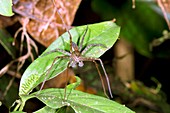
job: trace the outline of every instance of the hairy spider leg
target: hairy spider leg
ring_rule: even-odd
[[[57,48],[54,50],[50,50],[52,51],[47,52],[40,56],[41,57],[45,56],[52,53],[59,52],[64,54],[65,55],[71,56],[72,55],[68,52],[62,49]]]
[[[104,89],[104,94],[109,98],[106,92],[105,86],[100,72],[96,61],[95,60],[101,61],[100,62],[100,63],[104,72],[106,80],[108,87],[109,93],[111,98],[113,98],[111,90],[108,76],[106,72],[103,64],[101,60],[102,59],[90,58],[84,58],[80,56],[83,55],[92,47],[99,46],[106,48],[107,48],[105,45],[101,44],[91,44],[87,45],[85,49],[81,52],[84,39],[85,36],[87,32],[88,28],[88,26],[87,26],[82,37],[80,44],[80,48],[78,50],[78,46],[73,42],[72,41],[73,49],[74,54],[73,52],[72,55],[73,56],[75,56],[72,64],[71,64],[71,60],[70,63],[73,68],[74,67],[74,63],[77,63],[76,59],[80,60],[79,61],[79,66],[81,67],[83,66],[83,62],[81,61],[87,61],[85,60],[89,61],[93,61],[94,62],[96,67],[102,83],[103,91]],[[79,58],[76,58],[77,57]]]
[[[57,10],[56,10],[65,28],[69,35],[70,41],[70,53],[72,53],[72,37],[70,32],[69,31],[69,30],[66,25],[60,13],[54,0],[52,0],[52,1],[54,5]]]
[[[95,58],[89,57],[91,58],[82,58],[83,62],[84,60],[87,61],[85,60],[89,61],[93,61],[95,64],[100,77],[102,84],[103,89],[106,96],[108,97],[106,93],[106,91],[102,77],[100,72],[98,66],[97,62],[94,60],[98,60],[100,63],[102,67],[103,71],[105,75],[106,80],[109,92],[111,98],[113,98],[113,97],[110,85],[109,79],[103,64],[102,60],[99,58]],[[86,47],[81,53],[82,57],[91,47],[97,46],[100,46],[106,48],[107,48],[105,45],[101,44],[90,44],[87,46]]]
[[[105,75],[108,86],[108,88],[111,98],[113,98],[110,86],[109,80],[106,72],[103,64],[101,60],[102,59],[98,59],[99,60]],[[109,98],[106,92],[106,91],[102,77],[100,72],[98,66],[97,62],[95,60],[97,59],[94,60],[92,60],[95,64],[97,70],[101,80],[103,89],[104,90],[104,94]],[[92,47],[96,46],[100,46],[106,48],[107,48],[105,45],[101,44],[89,44],[82,52],[81,54],[83,55]],[[88,30],[88,26],[87,26],[82,37],[80,44],[79,51],[81,52],[83,44],[84,38]],[[72,43],[73,47],[76,48],[76,51],[78,47],[77,46],[75,43]],[[83,66],[82,64],[81,68]],[[89,59],[88,57],[87,59]],[[94,59],[93,57],[92,59]]]
[[[107,97],[108,98],[109,98],[106,92],[105,85],[100,71],[97,63],[94,59],[93,61],[94,63],[98,72],[100,79],[101,80],[104,93]]]
[[[39,91],[41,91],[46,81],[49,74],[51,70],[54,65],[54,63],[55,63],[57,59],[63,59],[70,58],[70,56],[59,56],[55,57],[55,58],[52,63],[50,67],[47,71],[47,73],[43,82],[41,86]]]
[[[68,79],[68,69],[71,61],[69,61],[67,65],[67,68],[66,79],[64,91],[64,101],[67,100],[66,97],[69,98],[66,96],[67,90],[66,92],[67,88],[67,85],[69,80]]]
[[[60,58],[61,59],[62,58],[63,59],[70,58],[71,54],[68,52],[62,49],[57,48],[54,50],[50,50],[52,51],[47,52],[40,56],[41,57],[45,56],[52,53],[59,52],[64,54],[67,56],[58,56],[54,59],[52,64],[48,70],[47,71],[46,77],[45,78],[41,86],[39,91],[41,91],[44,86],[45,83],[47,79],[48,75],[50,72],[50,71],[52,68],[56,60]],[[67,83],[66,82],[66,84],[67,84]],[[65,90],[65,92],[66,92],[66,91]]]
[[[81,55],[80,51],[82,48],[83,43],[85,35],[86,35],[88,28],[88,26],[87,26],[83,34],[82,38],[79,39],[81,39],[80,46],[81,47],[76,46],[78,45],[74,43],[75,42],[70,41],[71,45],[70,48],[73,50],[69,52],[71,53],[68,53],[71,55],[69,55],[71,58],[67,66],[67,68],[71,67],[75,67],[76,64],[78,59],[77,60],[75,59]],[[79,66],[82,67],[84,65],[82,61],[80,63],[79,61]],[[64,100],[66,99],[66,89],[65,87]],[[66,87],[68,80],[65,80],[67,81],[65,85]],[[71,34],[69,31],[68,32]],[[71,37],[70,40],[72,39]],[[66,72],[68,73],[68,71]],[[66,75],[68,76],[68,74]]]
[[[91,47],[100,46],[104,48],[108,48],[104,45],[102,44],[90,44],[85,47],[87,48],[83,48],[85,49],[81,52],[81,55],[84,55]]]
[[[102,60],[100,58],[97,58],[93,59],[93,62],[97,61],[95,60],[99,61],[102,67],[106,80],[108,88],[109,93],[111,98],[113,98],[113,97],[110,84],[109,79],[103,64]],[[96,64],[97,64],[97,63],[96,62]],[[106,91],[105,90],[105,92],[106,92]]]
[[[82,49],[83,44],[84,40],[84,38],[88,30],[88,24],[87,26],[82,37],[80,44],[79,51],[83,50]]]
[[[72,38],[71,34],[66,25],[60,13],[61,12],[59,12],[54,0],[52,0],[53,3],[57,10],[56,10],[64,26],[66,30],[69,35],[70,41],[70,53],[66,54],[70,56],[71,56],[71,55],[73,52],[73,45]],[[66,96],[66,87],[65,89],[64,100]],[[69,66],[72,61],[69,61],[68,65],[67,66],[68,68]],[[75,49],[75,48],[74,47],[74,49]],[[67,74],[67,76],[68,76],[68,75]],[[68,81],[67,80],[67,82],[68,82]],[[66,84],[67,86],[67,83]]]
[[[108,88],[109,93],[111,98],[113,98],[113,97],[110,84],[109,79],[103,64],[102,60],[99,58],[95,58],[91,57],[87,58],[85,57],[81,57],[81,60],[84,61],[93,61],[94,62],[99,75],[102,83],[103,91],[104,89],[104,93],[109,99],[109,97],[106,92],[105,86],[103,81],[102,76],[99,70],[98,65],[96,61],[99,61],[102,67],[106,80]]]
[[[82,52],[83,53],[80,53],[83,45],[84,38],[87,32],[88,28],[88,25],[82,37],[82,39],[80,43],[80,47],[78,50],[78,46],[73,42],[72,43],[72,38],[71,34],[68,29],[59,11],[58,10],[54,0],[52,0],[57,10],[56,10],[62,22],[65,27],[67,32],[68,32],[70,40],[70,53],[60,49],[52,50],[52,52],[61,52],[66,54],[67,55],[69,56],[59,56],[55,58],[51,66],[48,70],[47,76],[53,66],[55,62],[58,58],[71,58],[69,57],[73,54],[76,55],[76,53],[81,54],[78,56],[74,56],[78,58],[78,62],[76,61],[74,61],[72,62],[79,63],[79,61],[93,61],[95,64],[97,69],[101,79],[101,74],[99,70],[97,65],[96,60],[100,62],[101,65],[105,75],[108,87],[109,92],[111,97],[113,97],[112,94],[109,81],[108,77],[103,64],[101,60],[102,59],[96,58],[85,58],[80,56],[84,54],[89,50],[89,48],[96,46],[100,46],[105,47],[104,45],[100,44],[91,44],[86,47]],[[70,60],[67,67],[69,67],[69,66],[72,61],[73,60]],[[107,96],[105,89],[105,87],[103,87],[105,93]],[[72,47],[75,46],[75,44],[77,48]],[[75,50],[76,48],[76,51],[73,51],[73,49]],[[46,54],[48,54],[52,53],[50,52],[48,53]],[[103,81],[102,78],[101,81]],[[43,85],[45,82],[44,80],[44,82]],[[103,84],[103,82],[101,83]],[[101,85],[103,86],[105,85]]]

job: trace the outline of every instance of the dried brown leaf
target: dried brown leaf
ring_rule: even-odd
[[[15,11],[23,16],[30,18],[30,20],[27,26],[27,30],[32,37],[36,40],[43,45],[47,47],[59,36],[65,32],[65,26],[63,26],[63,24],[59,16],[55,10],[55,6],[52,1],[53,0],[34,0],[36,1],[30,0],[21,0],[14,6]],[[67,26],[71,26],[72,23],[74,19],[75,14],[81,1],[82,0],[56,0],[55,2],[57,7]]]

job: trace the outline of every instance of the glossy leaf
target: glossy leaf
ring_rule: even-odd
[[[39,84],[44,81],[44,80],[46,76],[49,77],[46,79],[50,79],[56,76],[65,70],[69,61],[69,59],[58,59],[54,64],[48,75],[47,74],[47,72],[55,58],[55,57],[59,56],[63,56],[63,54],[58,52],[57,52],[46,55],[42,56],[42,55],[33,62],[26,70],[23,75],[21,79],[19,91],[19,95],[28,95],[32,90],[34,88]],[[111,21],[105,21],[107,22],[103,22],[95,24],[88,25],[88,30],[85,37],[83,45],[83,48],[89,44],[102,44],[106,46],[106,48],[98,47],[100,46],[93,47],[85,53],[85,57],[94,57],[98,58],[99,57],[103,54],[109,49],[111,48],[117,39],[119,35],[120,29],[121,28]],[[70,42],[68,33],[66,32],[50,45],[43,54],[50,51],[54,50],[58,48],[69,51],[70,49]],[[84,32],[87,27],[87,25],[84,26],[76,27],[70,30],[73,40],[73,42],[77,43],[77,45],[79,45],[78,41],[81,36],[82,36]]]
[[[12,8],[12,0],[0,0],[0,14],[4,16],[12,16],[13,15]]]
[[[65,106],[69,106],[73,108],[76,113],[135,113],[128,108],[126,107],[125,106],[113,101],[103,97],[98,97],[100,96],[93,95],[75,90],[74,89],[69,96],[70,92],[68,89],[66,95],[68,96],[66,100],[63,100],[64,96],[64,89],[49,88],[51,89],[47,89],[40,91],[42,92],[36,92],[30,95],[36,95],[36,97],[49,107],[53,109],[57,109],[62,107]]]

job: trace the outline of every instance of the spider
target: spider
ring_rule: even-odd
[[[53,61],[50,67],[47,71],[46,77],[41,86],[40,90],[42,89],[44,85],[47,78],[47,76],[50,72],[50,71],[52,68],[57,59],[69,59],[69,61],[67,65],[67,68],[72,67],[73,67],[73,68],[77,66],[82,67],[83,67],[84,63],[82,62],[86,61],[90,61],[94,62],[95,65],[101,80],[103,89],[104,90],[104,94],[109,98],[109,97],[106,92],[106,91],[102,77],[102,76],[98,67],[98,65],[96,61],[99,61],[104,73],[106,80],[109,93],[110,97],[113,98],[113,97],[110,85],[108,76],[104,67],[102,60],[99,58],[89,57],[85,57],[84,55],[87,51],[93,47],[100,46],[104,48],[106,48],[106,46],[102,44],[91,44],[87,45],[84,49],[83,46],[83,44],[84,38],[88,30],[88,25],[86,28],[83,34],[81,39],[79,47],[76,43],[75,44],[72,40],[72,37],[70,32],[66,26],[66,25],[61,15],[58,10],[56,10],[59,16],[62,21],[63,25],[65,26],[66,30],[69,35],[70,41],[70,48],[69,52],[62,49],[57,48],[54,50],[52,50],[48,52],[43,54],[42,56],[44,56],[55,52],[59,52],[63,54],[62,56],[56,56]]]

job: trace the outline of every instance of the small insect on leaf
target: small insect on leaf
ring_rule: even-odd
[[[48,75],[46,80],[48,80],[55,77],[62,72],[67,68],[67,65],[70,60],[70,58],[66,58],[62,59],[63,58],[59,58],[56,60],[54,60],[56,57],[65,55],[64,53],[60,52],[54,52],[50,53],[50,51],[57,49],[68,51],[70,50],[70,38],[68,32],[66,32],[50,45],[41,56],[36,59],[26,70],[23,75],[21,79],[19,91],[20,96],[24,95],[28,95],[36,86],[43,82],[46,77],[47,73]],[[101,44],[107,47],[103,47],[97,46],[92,47],[86,51],[85,50],[84,57],[89,57],[98,58],[103,54],[109,49],[111,48],[118,38],[120,30],[120,27],[115,24],[115,23],[111,21],[107,21],[105,22],[104,22],[93,24],[88,25],[88,30],[84,38],[84,41],[82,45],[82,48],[86,48],[84,47],[91,44]],[[74,29],[69,30],[71,34],[72,38],[72,41],[79,46],[79,38],[81,38],[83,34],[87,27],[87,25],[83,25],[85,26],[81,26],[73,28]],[[36,80],[33,80],[29,78],[36,78]],[[48,72],[48,71],[51,66],[50,72],[48,74]],[[53,65],[51,68],[52,63]],[[46,54],[49,53],[51,54]]]

